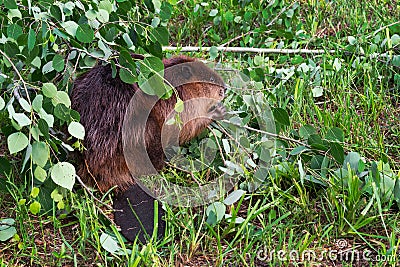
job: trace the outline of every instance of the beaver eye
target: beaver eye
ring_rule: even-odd
[[[213,82],[215,81],[215,78],[214,77],[210,77],[210,81]]]

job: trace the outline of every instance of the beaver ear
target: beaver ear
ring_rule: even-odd
[[[185,79],[189,79],[191,78],[193,74],[192,73],[191,67],[186,65],[183,65],[182,68],[182,75]]]

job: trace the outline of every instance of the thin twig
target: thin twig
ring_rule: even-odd
[[[99,199],[94,195],[92,191],[81,179],[77,174],[76,177],[76,178],[81,185],[89,194],[93,199],[103,205],[107,208],[112,211],[119,211],[121,210],[116,210],[111,206],[109,204],[105,203]]]
[[[255,53],[278,54],[324,54],[329,53],[327,54],[332,54],[336,52],[336,50],[332,50],[316,49],[312,50],[308,49],[281,49],[263,48],[241,47],[225,47],[219,46],[215,48],[219,51],[228,52],[240,52],[238,53],[247,52]],[[180,47],[168,46],[164,46],[162,51],[172,51],[189,52],[210,51],[211,47],[202,47],[188,46]]]
[[[5,52],[0,49],[0,53],[7,59],[16,73],[23,85],[24,89],[26,93],[29,104],[31,104],[31,103],[28,92],[27,86],[25,81],[22,77],[19,71],[12,61],[7,55]]]
[[[167,161],[167,166],[175,169],[182,172],[186,173],[190,175],[193,181],[194,181],[199,185],[197,186],[201,186],[201,185],[197,180],[192,172],[179,167],[172,164],[168,162]]]
[[[86,170],[91,177],[94,181],[98,189],[99,188],[100,188],[97,182],[97,180],[93,174],[91,172],[88,165],[87,161],[85,159],[85,164]],[[103,193],[101,190],[99,191]]]
[[[225,159],[224,154],[222,148],[219,143],[218,140],[218,139],[215,133],[214,134],[214,130],[209,126],[206,127],[211,131],[211,132],[214,136],[217,143],[218,149],[219,147],[220,154],[222,158],[223,162],[225,162]]]
[[[222,120],[222,122],[226,123],[247,129],[248,130],[254,131],[260,133],[273,137],[291,142],[299,144],[308,148],[312,148],[307,144],[306,144],[303,142],[288,137],[282,136],[278,134],[268,132],[250,127],[249,126],[241,125],[231,122],[227,120]]]
[[[395,25],[400,23],[400,21],[395,21],[397,22],[394,22],[390,24],[384,26],[378,29],[371,34],[366,36],[366,38],[369,38],[375,35],[381,31],[387,28]]]
[[[246,154],[249,158],[253,158],[252,157],[248,151],[246,150],[249,150],[240,144],[240,142],[227,132],[218,121],[215,121],[215,124],[219,126],[220,130],[236,143]],[[222,122],[225,122],[232,123],[226,120],[222,120]],[[234,125],[236,125],[235,123]],[[239,126],[238,124],[237,126]]]
[[[243,33],[240,35],[235,37],[221,45],[218,47],[224,47],[229,44],[248,35],[251,34],[255,33],[253,32],[255,31],[248,31],[250,32]],[[267,33],[272,32],[270,31],[266,31],[268,32],[264,32]]]
[[[235,41],[244,37],[245,36],[255,33],[254,31],[250,31],[248,32],[240,34],[242,35],[237,36],[232,39],[221,45],[220,46],[220,47],[224,47],[229,44]],[[284,12],[294,4],[293,2],[290,6],[286,7],[285,7],[269,22],[266,26],[266,28],[268,28],[272,26],[275,22],[281,15]],[[264,34],[264,35],[269,33],[272,31],[266,31],[262,33]]]

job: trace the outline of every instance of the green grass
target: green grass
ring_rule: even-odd
[[[399,260],[400,228],[398,208],[393,198],[387,202],[379,198],[378,191],[364,192],[358,189],[363,181],[351,172],[340,181],[335,180],[333,173],[338,166],[330,166],[325,177],[317,176],[328,185],[301,182],[297,158],[287,156],[295,144],[288,142],[281,152],[289,158],[281,169],[275,171],[261,188],[228,207],[227,214],[244,219],[239,225],[224,219],[214,227],[207,224],[206,207],[188,208],[166,207],[167,232],[163,240],[154,241],[144,245],[124,243],[110,219],[112,212],[81,189],[68,195],[67,214],[53,213],[37,216],[31,214],[27,205],[17,204],[22,199],[30,199],[17,172],[7,179],[8,189],[0,194],[0,218],[15,218],[18,236],[6,242],[0,242],[0,266],[125,266],[126,262],[131,266],[243,266],[316,266],[317,261],[279,260],[278,251],[305,253],[310,251],[326,256],[321,262],[329,266],[395,266]],[[284,7],[286,11],[296,6],[282,0],[280,6],[264,8],[270,12],[263,17],[263,1],[241,6],[231,1],[211,1],[207,6],[192,0],[180,2],[175,6],[172,21],[169,26],[171,44],[206,46],[217,46],[244,34],[244,36],[231,42],[229,46],[335,49],[337,53],[317,55],[281,55],[261,55],[263,63],[257,64],[254,54],[220,53],[216,59],[239,68],[253,80],[263,84],[263,91],[271,106],[287,109],[292,124],[279,133],[287,137],[296,138],[295,132],[303,125],[309,124],[323,134],[331,127],[338,127],[345,132],[344,149],[357,152],[369,161],[380,160],[388,163],[396,175],[400,170],[400,88],[399,67],[384,58],[368,58],[374,49],[379,53],[400,54],[397,45],[381,42],[389,35],[400,34],[400,24],[385,28],[400,18],[400,6],[394,1],[299,1],[292,17],[284,13],[268,28],[264,28]],[[369,250],[376,261],[369,260],[351,261],[339,257],[329,262],[326,252],[342,249],[341,243],[359,253]],[[286,70],[304,63],[310,64],[311,60],[319,68],[317,77],[312,72],[302,73],[298,71],[284,83],[282,77],[270,73],[272,68]],[[100,238],[103,231],[116,236],[123,250],[122,255],[113,255],[103,249]],[[186,174],[171,172],[174,180],[180,182],[186,179]],[[323,88],[323,96],[313,97],[312,90],[317,87]],[[190,55],[207,59],[211,56],[206,53],[194,53]],[[350,47],[348,36],[356,37],[358,43]],[[201,181],[207,179],[207,173],[201,173],[197,178]],[[238,103],[233,97],[231,102],[226,102],[229,108]],[[102,201],[111,205],[111,199],[108,194]],[[217,16],[209,16],[212,9],[218,10]],[[379,29],[379,41],[373,34]],[[309,173],[317,172],[311,168],[306,169]],[[7,144],[0,138],[2,148]],[[340,62],[340,68],[334,63]]]

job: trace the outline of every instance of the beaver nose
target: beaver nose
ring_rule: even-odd
[[[219,94],[220,97],[224,97],[226,90],[226,88],[224,87],[220,89]]]

